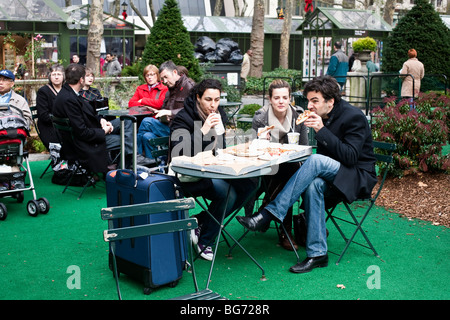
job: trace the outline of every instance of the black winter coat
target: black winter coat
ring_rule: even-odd
[[[57,135],[52,123],[51,116],[55,99],[57,95],[56,91],[50,84],[42,86],[38,91],[36,98],[36,104],[38,119],[37,125],[39,130],[39,136],[42,141],[48,150],[50,141],[51,142],[55,143],[59,142]]]
[[[325,155],[339,161],[341,165],[333,184],[345,197],[348,202],[353,202],[356,198],[369,196],[377,181],[375,166],[376,161],[373,150],[372,138],[372,134],[366,117],[362,111],[342,99],[340,102],[335,104],[332,110],[329,114],[329,118],[324,123],[324,127],[316,133],[317,147],[317,153]]]
[[[96,172],[107,172],[108,159],[106,147],[105,133],[100,124],[100,119],[91,106],[81,95],[77,95],[74,91],[68,84],[64,84],[62,89],[56,97],[53,112],[56,117],[64,117],[69,118],[73,129],[74,139],[66,134],[62,137],[62,149],[61,151],[63,159],[72,160],[79,160],[86,164],[91,171]]]
[[[214,147],[222,149],[226,147],[225,140],[225,133],[221,136],[217,137],[213,134],[216,132],[212,130],[205,136],[200,130],[204,123],[199,114],[196,105],[197,101],[191,95],[184,101],[184,107],[176,116],[172,121],[170,125],[171,133],[171,157],[184,155],[189,156],[195,156],[197,153],[208,150],[212,150]],[[221,116],[224,126],[227,122],[227,117],[225,112],[222,107],[219,106],[218,110]],[[215,139],[221,139],[217,141],[217,143]]]

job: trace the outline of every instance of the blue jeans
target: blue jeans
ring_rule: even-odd
[[[137,135],[137,152],[142,155],[144,151],[147,158],[153,158],[151,152],[154,148],[149,145],[148,140],[159,137],[168,136],[170,135],[170,130],[169,126],[161,122],[157,119],[150,117],[145,117],[141,123]]]
[[[317,154],[312,154],[289,180],[276,198],[265,207],[270,213],[283,222],[289,208],[303,195],[304,206],[307,225],[306,253],[308,257],[315,257],[327,254],[327,245],[325,220],[325,196],[329,190],[327,182],[333,181],[340,167],[340,163],[329,157]]]

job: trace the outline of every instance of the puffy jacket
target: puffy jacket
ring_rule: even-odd
[[[341,84],[346,82],[346,76],[348,71],[349,65],[349,60],[347,56],[342,50],[337,50],[331,57],[330,59],[330,63],[327,70],[326,74],[331,76],[335,78],[337,82]]]

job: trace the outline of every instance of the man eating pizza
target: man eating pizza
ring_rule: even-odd
[[[317,141],[317,152],[309,157],[289,180],[277,197],[259,212],[247,217],[237,216],[238,221],[246,228],[252,231],[265,231],[273,218],[283,221],[289,208],[302,196],[307,225],[306,248],[307,258],[291,267],[290,271],[296,273],[304,273],[319,267],[326,267],[328,263],[325,207],[342,198],[349,203],[362,196],[369,196],[377,180],[375,169],[375,160],[372,143],[372,134],[366,118],[362,111],[340,98],[340,86],[335,79],[330,76],[323,76],[312,79],[305,86],[303,95],[307,97],[309,114],[304,121],[305,126],[313,129],[316,133],[315,137]]]

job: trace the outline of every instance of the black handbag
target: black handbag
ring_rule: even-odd
[[[306,243],[307,230],[306,219],[306,218],[303,212],[301,213],[293,216],[293,222],[294,236],[296,243],[300,246],[305,247]]]

